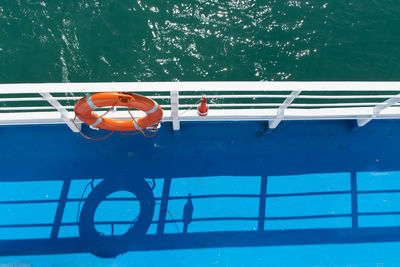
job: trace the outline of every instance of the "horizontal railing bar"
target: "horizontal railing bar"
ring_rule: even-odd
[[[54,97],[54,99],[63,101],[72,100],[77,101],[81,99],[82,98],[84,97],[79,96],[75,97],[67,96],[64,97]],[[152,96],[148,96],[149,98],[156,99],[168,99],[171,97],[169,96],[154,96],[150,95]],[[33,98],[32,101],[35,101]],[[202,95],[197,95],[200,96]],[[28,101],[30,100],[25,100]],[[1,101],[1,97],[0,99]],[[18,101],[17,99],[16,101]]]
[[[292,104],[287,108],[294,107],[328,107],[333,106],[331,107],[340,106],[374,106],[382,103],[332,103],[330,104]],[[264,106],[279,106],[283,103],[236,103],[228,104],[222,103],[220,104],[208,104],[209,107],[245,107]],[[178,107],[182,108],[183,107],[191,107],[195,105],[191,104],[193,105],[187,104],[182,104]],[[166,107],[170,105],[161,105],[162,107]]]
[[[125,83],[121,82],[111,83],[53,83],[7,84],[0,84],[0,94],[11,93],[41,93],[48,92],[52,93],[75,92],[85,92],[114,91],[137,92],[156,91],[160,92],[179,91],[183,92],[186,91],[291,91],[295,90],[308,91],[392,91],[400,92],[400,82],[297,82],[283,81],[277,82],[272,82],[129,82]]]
[[[40,107],[42,106],[30,107],[26,107],[22,106],[24,107],[0,107],[0,111],[15,110],[51,110],[55,110],[55,108],[51,106],[46,106]],[[62,106],[66,109],[74,109],[74,106]],[[162,107],[166,108],[170,107],[170,105],[159,105]],[[129,108],[121,107],[117,107],[117,109],[121,109],[126,110]],[[105,106],[101,108],[104,109],[110,108]]]
[[[298,104],[292,104],[287,108],[296,107],[327,107],[344,106],[373,106],[381,104],[382,103],[335,103],[317,104],[312,104],[300,103]]]
[[[80,97],[78,97],[65,96],[67,97],[54,97],[54,99],[59,100],[79,100],[84,97],[78,96]],[[153,99],[168,99],[171,97],[167,95],[165,96],[147,96]]]
[[[180,121],[261,121],[270,120],[276,118],[277,108],[265,109],[214,109],[210,111],[207,117],[198,117],[196,109],[189,110],[179,116]],[[284,120],[324,120],[347,119],[358,119],[369,118],[373,108],[371,107],[358,107],[356,108],[350,107],[348,108],[305,109],[289,109],[285,111]],[[46,111],[42,112],[24,112],[20,113],[16,112],[4,113],[0,113],[0,125],[22,125],[45,124],[55,124],[66,123],[60,117],[59,113],[54,111]],[[390,107],[380,114],[374,119],[400,119],[400,107]],[[118,111],[108,115],[112,118],[129,119],[130,117],[126,111]],[[171,110],[165,110],[162,121],[167,122],[172,121]],[[132,111],[134,117],[142,116],[142,112]],[[69,114],[72,118],[75,114],[70,110]]]
[[[212,104],[206,104],[210,107],[264,107],[262,106],[269,107],[277,107],[281,106],[282,103],[229,103],[231,104],[223,103],[216,103]],[[329,103],[327,104],[292,104],[287,108],[294,107],[326,107],[347,106],[375,106],[380,104],[382,103]],[[179,107],[180,109],[184,108],[188,108],[197,107],[197,105],[193,104],[180,104]],[[161,107],[166,108],[171,107],[171,105],[167,104],[162,104]],[[72,106],[67,106],[65,107],[71,109],[74,107]],[[118,109],[124,109],[128,109],[124,107],[118,107]],[[395,106],[400,106],[400,104],[396,105],[392,105]]]
[[[53,107],[51,106],[47,106],[39,107],[41,106],[38,106],[34,107],[0,107],[0,111],[15,110],[57,110]]]
[[[314,96],[306,95],[300,95],[295,99],[369,99],[386,98],[390,98],[395,96],[397,95],[347,95],[343,96],[337,95],[312,95]],[[252,95],[251,94],[245,95],[216,95],[206,94],[205,96],[208,98],[286,98],[290,95],[262,95],[258,94]],[[200,95],[180,95],[179,98],[182,99],[189,99],[203,96],[199,94]]]
[[[397,95],[342,95],[344,96],[338,95],[299,95],[296,99],[302,98],[303,99],[369,99],[386,98],[390,98],[395,96]]]
[[[222,95],[202,94],[194,94],[192,95],[180,95],[179,98],[182,99],[187,99],[198,98],[202,96],[204,96],[208,98],[285,98],[289,96],[290,95],[269,95],[257,94],[251,95],[253,94],[241,95]]]
[[[5,102],[22,101],[20,102],[27,101],[46,101],[42,99],[44,98],[39,97],[35,97],[27,98],[22,97],[20,98],[0,98],[0,102]],[[54,99],[59,100],[78,100],[84,97],[80,96],[57,96],[59,97],[54,97]],[[147,97],[149,97],[153,99],[169,99],[170,97],[169,95],[161,96],[151,95]],[[196,96],[201,96],[200,94]]]
[[[0,102],[8,102],[19,101],[17,102],[22,101],[20,102],[25,101],[46,101],[42,98],[40,97],[32,97],[28,98],[0,98]]]
[[[295,99],[366,99],[391,98],[397,95],[347,95],[343,96],[339,95],[315,95],[311,96],[307,95],[300,95]],[[249,94],[245,95],[215,95],[207,94],[206,97],[209,98],[219,98],[223,99],[230,98],[264,98],[285,98],[289,95],[265,95],[257,94],[253,95]],[[37,97],[33,97],[29,98],[0,98],[0,102],[13,102],[36,101],[44,101],[43,98]],[[54,99],[67,101],[68,100],[72,100],[76,101],[82,98],[81,96],[76,97],[68,96],[63,97],[54,97]],[[202,94],[192,95],[182,95],[178,98],[183,99],[189,99],[198,98],[202,96]],[[150,98],[155,99],[168,99],[171,97],[167,95],[165,96],[149,96]]]
[[[383,103],[329,103],[327,104],[291,104],[288,108],[292,108],[305,107],[309,108],[334,107],[362,107],[375,106]],[[212,108],[215,107],[233,107],[237,108],[244,107],[278,107],[283,103],[234,103],[230,104],[223,103],[219,104],[208,104],[208,106]],[[49,106],[44,106],[42,107],[39,106],[35,107],[0,107],[0,111],[14,111],[21,110],[19,111],[30,110],[54,110],[54,108]],[[196,106],[195,104],[180,104],[180,110],[184,110],[184,108],[192,108]],[[164,108],[169,108],[172,106],[168,104],[162,104],[161,107]],[[74,109],[74,106],[64,106],[65,109]],[[124,107],[117,107],[117,109],[122,110],[128,110]],[[400,104],[396,104],[395,106],[400,106]],[[108,107],[104,107],[105,110]]]

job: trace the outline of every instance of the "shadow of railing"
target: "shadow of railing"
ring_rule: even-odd
[[[11,214],[20,207],[30,210],[32,217],[30,222],[23,212],[9,220],[3,218],[0,228],[0,255],[56,254],[63,253],[91,252],[100,257],[113,257],[128,251],[199,248],[264,246],[342,243],[385,242],[400,241],[400,210],[395,203],[400,197],[399,183],[394,181],[400,178],[400,172],[376,172],[372,173],[348,173],[297,175],[277,177],[258,176],[254,177],[204,177],[148,179],[138,182],[138,180],[96,180],[92,188],[87,187],[95,180],[79,181],[79,187],[74,180],[66,180],[61,183],[48,184],[46,189],[59,192],[59,199],[19,199],[1,200],[0,205]],[[139,208],[137,214],[129,220],[118,216],[133,205]],[[376,186],[377,177],[390,187],[373,190],[368,189]],[[52,211],[52,221],[42,223],[39,217]],[[132,192],[134,197],[124,195],[112,196],[119,192]],[[82,197],[73,197],[84,189],[89,192],[83,192]],[[111,204],[102,211],[99,211],[104,203]],[[42,181],[31,182],[31,186]],[[358,183],[363,185],[357,191]],[[324,184],[333,186],[323,188]],[[97,212],[102,214],[98,220]],[[231,186],[225,183],[231,180]],[[12,196],[14,192],[9,192],[8,196]],[[297,183],[291,186],[290,181]],[[12,237],[17,232],[17,238]],[[207,185],[214,184],[212,188]],[[207,190],[213,191],[207,194]]]

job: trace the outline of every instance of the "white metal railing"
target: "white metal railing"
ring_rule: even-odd
[[[276,128],[282,120],[354,119],[362,126],[374,119],[400,119],[400,82],[129,82],[127,83],[58,83],[36,84],[0,84],[0,125],[45,124],[65,123],[74,131],[79,131],[71,122],[74,116],[73,109],[75,102],[85,94],[98,92],[113,91],[133,92],[147,95],[160,103],[164,110],[164,116],[163,121],[172,121],[174,130],[179,130],[181,121],[231,121],[252,120],[269,121],[269,128]],[[195,105],[203,94],[209,99],[209,113],[207,117],[198,117]],[[124,108],[120,108],[109,116],[130,119],[129,115]],[[142,112],[136,111],[133,116],[141,116]]]

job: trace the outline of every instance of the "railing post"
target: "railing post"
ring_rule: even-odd
[[[50,237],[52,239],[57,239],[62,221],[63,214],[66,204],[71,183],[71,180],[64,180],[63,183],[59,200],[56,212],[52,229]]]
[[[379,104],[374,107],[372,115],[368,118],[364,119],[358,119],[357,122],[357,126],[360,127],[364,126],[365,125],[373,119],[379,116],[381,112],[385,109],[390,107],[400,102],[400,94],[397,95],[388,99],[382,103]]]
[[[358,210],[357,185],[357,179],[356,172],[354,171],[352,172],[351,173],[351,205],[352,223],[352,227],[354,228],[358,228],[359,224],[358,219]]]
[[[45,100],[50,104],[60,113],[60,117],[69,127],[73,132],[80,132],[81,123],[76,123],[76,124],[79,128],[76,127],[69,116],[69,114],[67,110],[49,93],[39,93],[42,97]]]
[[[172,91],[170,92],[171,100],[171,114],[173,126],[173,130],[176,131],[180,130],[179,111],[179,92],[177,91]]]
[[[264,176],[264,174],[261,178],[260,198],[259,207],[258,225],[257,229],[260,233],[261,232],[265,230],[265,225],[266,205],[266,198],[267,190],[268,176]]]
[[[171,178],[169,177],[164,179],[163,189],[162,194],[160,207],[159,218],[157,226],[157,234],[161,236],[164,232],[166,222],[167,218],[166,218],[168,210],[168,205],[170,190],[171,182]]]
[[[301,90],[294,90],[285,100],[282,104],[277,111],[277,114],[275,119],[269,121],[269,129],[275,129],[282,120],[284,117],[284,113],[286,109],[296,98],[301,92]]]

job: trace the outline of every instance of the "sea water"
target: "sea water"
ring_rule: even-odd
[[[33,82],[156,81],[169,81],[302,80],[400,80],[400,6],[397,0],[366,1],[362,0],[169,0],[162,1],[150,0],[114,0],[106,1],[84,0],[0,0],[0,83]]]

